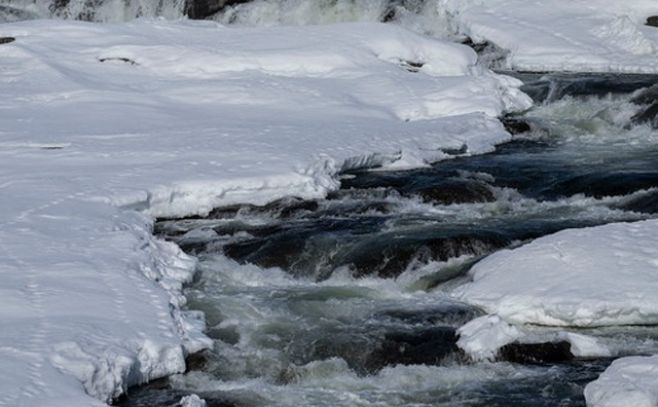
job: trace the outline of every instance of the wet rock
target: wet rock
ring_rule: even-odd
[[[461,42],[462,44],[467,46],[473,49],[476,53],[480,54],[492,45],[487,41],[476,43],[470,38],[466,38],[465,40]]]
[[[654,27],[658,27],[658,16],[651,16],[647,18],[646,25],[649,26]]]
[[[365,367],[368,372],[374,373],[387,366],[394,365],[438,365],[448,356],[458,351],[456,330],[449,327],[436,327],[415,332],[396,332],[386,334],[383,340],[376,349],[369,354],[365,363]]]
[[[7,44],[15,41],[15,38],[13,37],[0,37],[0,45],[5,44]]]
[[[609,196],[620,196],[627,195],[638,190],[647,189],[658,186],[658,170],[650,171],[615,171],[613,170],[609,172],[595,172],[574,176],[563,181],[555,183],[549,187],[553,190],[565,196],[571,196],[581,193],[587,196],[598,198]]]
[[[274,201],[262,206],[250,205],[251,204],[233,205],[217,208],[211,211],[207,218],[214,219],[228,219],[237,217],[238,215],[247,216],[255,216],[264,215],[275,218],[284,219],[293,217],[305,212],[312,212],[317,210],[319,206],[316,201],[309,201],[294,197],[289,197]]]
[[[465,255],[480,255],[491,252],[495,248],[503,247],[510,242],[503,236],[484,231],[472,234],[465,233],[452,235],[449,233],[442,237],[415,235],[398,235],[392,236],[382,235],[353,244],[349,251],[336,260],[337,265],[352,266],[355,277],[376,276],[383,278],[395,278],[403,272],[413,263],[424,264],[432,260],[444,261]]]
[[[491,202],[496,199],[492,191],[486,183],[480,182],[473,180],[453,179],[449,179],[439,185],[427,187],[414,191],[414,194],[419,195],[425,202],[429,202],[446,205],[463,203],[486,202]]]
[[[531,73],[520,73],[505,71],[500,72],[516,77],[525,83],[520,89],[527,94],[537,103],[551,102],[562,99],[566,96],[604,96],[608,94],[619,94],[630,93],[643,88],[653,86],[658,80],[658,75],[646,74],[614,74],[610,73],[600,74],[589,73],[585,74],[577,74],[559,73],[553,74]]]
[[[531,131],[531,127],[528,122],[520,118],[506,116],[501,119],[501,121],[506,130],[511,134],[514,135],[525,133]]]
[[[574,357],[571,352],[571,346],[569,342],[563,341],[551,342],[532,344],[524,344],[516,342],[506,345],[499,350],[499,358],[513,363],[532,364],[557,363],[571,361]]]
[[[191,19],[204,19],[213,15],[220,11],[224,8],[230,6],[248,2],[249,0],[187,0],[185,5],[186,15]]]
[[[485,314],[479,309],[467,304],[456,302],[449,302],[447,301],[431,308],[414,310],[404,309],[395,309],[387,310],[377,314],[377,317],[382,317],[413,325],[439,325],[460,326],[471,320]]]
[[[635,125],[645,124],[649,124],[653,129],[658,129],[658,100],[649,106],[643,109],[631,118],[631,123]]]
[[[186,366],[187,372],[194,371],[200,371],[204,370],[208,363],[209,355],[205,352],[198,352],[187,356],[186,361]]]
[[[658,213],[658,192],[653,192],[637,198],[618,206],[618,208],[623,210],[636,212],[643,213],[654,214]]]
[[[631,99],[632,103],[639,105],[648,105],[653,103],[658,102],[658,84],[657,84],[641,90]]]

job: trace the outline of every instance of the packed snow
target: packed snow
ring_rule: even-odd
[[[0,271],[3,275],[0,346],[0,405],[101,405],[125,391],[128,386],[185,370],[184,356],[211,344],[202,334],[203,316],[182,310],[181,285],[191,278],[196,263],[172,244],[156,240],[151,234],[152,217],[204,214],[215,206],[240,202],[262,203],[285,196],[320,197],[338,186],[336,173],[343,168],[372,166],[415,167],[450,156],[442,150],[466,148],[468,153],[481,153],[510,138],[495,117],[506,111],[526,109],[531,101],[517,90],[519,83],[476,67],[476,55],[467,47],[423,38],[400,27],[366,23],[307,28],[228,29],[213,22],[140,21],[117,25],[42,20],[0,25],[0,36],[16,36],[16,42],[1,45],[0,108],[0,222]]]
[[[658,299],[655,295],[658,289],[658,236],[656,232],[658,221],[651,220],[642,222],[612,224],[598,227],[568,230],[538,239],[519,248],[497,252],[475,265],[470,272],[473,281],[456,289],[455,294],[458,298],[481,307],[491,314],[496,314],[510,323],[581,327],[639,324],[658,324]]]
[[[656,61],[658,54],[658,28],[646,26],[647,17],[658,14],[658,2],[651,0],[618,1],[614,0],[550,0],[538,2],[531,2],[524,0],[441,0],[437,7],[441,7],[459,32],[466,34],[476,42],[489,41],[509,53],[505,67],[525,71],[572,71],[650,73],[658,72]]]
[[[647,357],[639,356],[618,359],[595,381],[587,385],[584,393],[589,407],[655,407],[658,403],[658,356]]]

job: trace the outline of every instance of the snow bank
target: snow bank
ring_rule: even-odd
[[[17,41],[2,46],[0,91],[0,273],[3,277],[0,299],[0,405],[94,405],[118,396],[127,386],[184,370],[184,355],[210,345],[202,335],[203,316],[182,312],[181,284],[190,279],[196,265],[175,246],[152,238],[152,216],[177,216],[206,213],[214,206],[239,202],[262,203],[289,195],[318,198],[338,186],[335,175],[341,168],[359,166],[420,166],[448,156],[441,149],[467,147],[469,154],[488,151],[509,137],[495,117],[505,111],[526,108],[530,101],[517,90],[517,82],[474,67],[475,55],[466,47],[427,40],[398,27],[364,24],[306,28],[228,29],[211,22],[140,21],[121,25],[97,25],[72,22],[36,21],[0,25],[0,36],[15,36]]]
[[[658,355],[649,357],[629,357],[616,360],[597,380],[587,385],[585,389],[585,398],[589,407],[655,407],[658,403]]]
[[[620,223],[591,228],[568,230],[538,239],[517,249],[500,251],[484,259],[471,270],[472,282],[456,289],[455,295],[465,301],[482,307],[489,313],[496,314],[511,323],[583,327],[634,324],[658,324],[658,298],[655,294],[658,290],[658,221],[650,220],[636,223]]]
[[[644,26],[647,17],[658,14],[658,3],[653,0],[618,1],[614,0],[550,0],[539,2],[530,2],[523,0],[440,0],[440,7],[444,7],[459,30],[479,42],[487,40],[509,51],[508,68],[530,71],[573,71],[651,73],[658,73],[658,66],[655,62],[658,55],[658,28]]]

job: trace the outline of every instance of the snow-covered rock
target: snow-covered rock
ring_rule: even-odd
[[[285,196],[320,197],[338,186],[335,175],[341,168],[359,166],[418,166],[447,157],[442,148],[458,149],[466,145],[469,153],[481,153],[510,138],[495,117],[507,110],[527,108],[530,100],[518,91],[518,82],[475,67],[475,55],[468,47],[425,39],[399,27],[367,24],[304,28],[230,29],[211,22],[138,21],[119,25],[44,20],[0,25],[0,36],[14,36],[17,41],[3,45],[0,83],[0,305],[0,405],[95,405],[119,395],[128,386],[184,370],[184,356],[211,344],[202,336],[203,318],[197,313],[182,312],[181,285],[191,278],[196,264],[176,247],[151,236],[152,217],[203,214],[215,206],[239,202],[262,203]],[[408,61],[424,64],[416,74],[404,68]]]
[[[455,290],[455,295],[462,300],[482,307],[489,313],[496,314],[511,323],[556,326],[578,326],[583,327],[634,324],[658,324],[658,298],[655,294],[658,290],[658,221],[651,220],[635,223],[622,223],[582,229],[567,230],[538,239],[517,249],[499,251],[474,266],[471,271],[472,281]]]
[[[509,51],[508,68],[530,71],[575,71],[649,73],[658,73],[658,66],[655,62],[658,55],[658,30],[645,25],[648,16],[658,14],[658,3],[652,0],[619,1],[615,0],[551,0],[536,2],[521,0],[439,0],[439,7],[447,12],[459,31],[469,36],[476,42],[489,41]]]
[[[585,398],[589,407],[655,407],[658,403],[658,355],[649,357],[629,357],[618,359],[595,381],[587,385],[585,389]]]
[[[472,359],[476,361],[492,361],[496,359],[501,348],[512,343],[533,344],[565,342],[569,343],[571,355],[582,358],[603,357],[611,356],[610,350],[604,345],[599,342],[596,338],[571,332],[559,331],[543,331],[521,326],[515,326],[508,323],[496,315],[487,315],[475,319],[458,329],[459,339],[457,345]]]

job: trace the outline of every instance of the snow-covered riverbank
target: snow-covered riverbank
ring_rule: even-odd
[[[119,395],[127,386],[184,370],[184,353],[209,345],[199,333],[200,324],[194,315],[180,315],[180,284],[190,278],[195,263],[172,246],[150,236],[151,217],[207,213],[213,206],[238,202],[261,203],[288,195],[317,197],[336,187],[335,173],[344,165],[417,166],[447,157],[441,148],[484,152],[510,137],[494,117],[508,110],[527,108],[529,100],[517,90],[515,81],[475,68],[475,54],[466,47],[423,38],[396,26],[364,24],[311,28],[229,29],[213,23],[145,21],[116,25],[45,21],[0,25],[0,35],[16,37],[16,42],[2,45],[0,121],[1,252],[3,333],[0,337],[0,405],[93,405],[88,395],[106,401]]]

